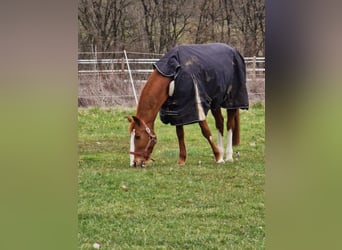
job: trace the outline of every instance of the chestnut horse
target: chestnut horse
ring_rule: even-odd
[[[127,117],[130,124],[129,130],[131,135],[130,144],[130,165],[134,167],[138,166],[145,167],[149,160],[153,160],[151,156],[153,149],[157,142],[157,137],[154,131],[154,125],[157,114],[165,104],[170,96],[170,88],[174,89],[172,81],[176,78],[162,73],[156,64],[155,68],[149,77],[141,92],[135,116]],[[239,108],[231,107],[227,108],[227,146],[224,160],[224,144],[223,146],[224,119],[221,112],[221,105],[209,105],[214,118],[218,136],[217,145],[214,143],[211,132],[205,118],[207,111],[202,113],[201,118],[194,122],[198,122],[202,133],[209,143],[215,157],[216,163],[233,162],[233,146],[238,145],[240,140]],[[184,131],[183,124],[172,124],[176,126],[176,133],[178,138],[179,148],[179,153],[178,164],[182,165],[186,163],[187,154],[184,139]],[[243,73],[245,73],[243,68]]]

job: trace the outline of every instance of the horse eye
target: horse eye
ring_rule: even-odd
[[[135,135],[135,139],[138,140],[140,139],[140,135]]]

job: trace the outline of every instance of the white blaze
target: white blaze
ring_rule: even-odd
[[[130,146],[130,166],[133,166],[134,164],[134,156],[135,155],[131,154],[131,152],[135,152],[134,138],[135,136],[135,130],[133,129],[132,133],[131,131]]]

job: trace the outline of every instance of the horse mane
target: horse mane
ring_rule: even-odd
[[[147,124],[153,128],[154,121],[161,107],[166,100],[168,96],[168,86],[172,79],[168,77],[163,76],[156,70],[154,70],[149,77],[146,83],[143,87],[140,96],[137,108],[136,116],[143,120]]]

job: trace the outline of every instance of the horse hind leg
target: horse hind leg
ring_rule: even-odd
[[[179,158],[177,162],[180,165],[184,165],[186,160],[186,154],[187,156],[186,149],[186,148],[184,140],[184,129],[182,125],[178,125],[180,126],[176,126],[176,130],[179,146]]]
[[[224,130],[224,119],[222,115],[221,108],[216,108],[218,109],[211,109],[212,114],[215,120],[215,124],[217,131],[217,144],[220,154],[219,161],[220,163],[223,162],[224,146],[223,140]]]
[[[239,144],[240,133],[239,128],[240,124],[239,123],[239,110],[237,109],[228,109],[227,112],[228,116],[227,123],[227,128],[228,132],[227,133],[227,143],[226,154],[226,158],[225,160],[229,162],[233,162],[233,146],[235,146]]]
[[[216,161],[216,163],[224,163],[224,161],[219,149],[215,144],[212,138],[212,136],[208,125],[206,121],[204,120],[205,121],[200,121],[199,124],[200,125],[203,136],[207,139],[211,147],[215,157]]]

